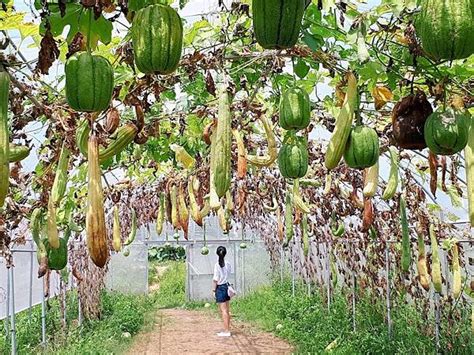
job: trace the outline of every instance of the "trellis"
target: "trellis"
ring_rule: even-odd
[[[210,60],[215,55],[220,57],[211,66],[211,70],[217,72],[229,72],[225,67],[225,63],[233,63],[242,60],[247,61],[236,68],[243,68],[259,62],[267,62],[268,66],[265,77],[269,74],[285,67],[289,62],[299,58],[304,58],[309,61],[322,63],[324,66],[341,74],[347,70],[347,61],[341,65],[337,64],[335,57],[323,51],[312,52],[307,46],[299,46],[289,52],[275,51],[253,52],[245,52],[234,54],[220,54],[216,51],[228,45],[226,38],[223,43],[198,49],[204,56],[200,61],[194,62],[190,61],[191,56],[189,52],[183,65],[188,70],[193,65],[198,66]],[[261,203],[264,199],[255,195],[259,183],[267,184],[267,179],[274,188],[274,192],[283,202],[283,194],[287,187],[285,182],[275,177],[279,173],[270,169],[265,169],[263,173],[257,173],[255,178],[257,182],[248,180],[234,184],[234,195],[243,186],[253,191],[253,195],[248,197],[248,209],[252,212],[245,215],[236,214],[234,219],[247,223],[258,230],[263,231],[266,227],[266,221],[262,221],[260,217],[271,218],[261,207]],[[173,177],[164,177],[159,183],[150,184],[145,187],[151,197],[145,201],[148,206],[136,206],[136,202],[144,196],[134,192],[134,187],[130,188],[131,199],[128,199],[121,204],[126,205],[130,201],[140,213],[139,224],[151,224],[156,215],[157,199],[150,195],[163,189],[164,179]],[[46,114],[58,108],[65,109],[61,104],[48,106],[35,97],[33,87],[12,77],[13,85],[24,95],[29,98],[33,106]],[[203,112],[208,115],[216,115],[213,107],[209,106],[204,108],[200,107],[193,107],[183,111],[174,110],[171,114],[158,115],[150,118],[148,123],[150,126],[161,120],[166,119],[182,118],[186,114],[193,112]],[[325,241],[313,241],[313,245],[327,243],[326,251],[334,243],[345,243],[355,246],[361,243],[367,243],[366,236],[361,236],[355,227],[345,242],[335,241],[330,238]],[[326,172],[317,165],[321,163],[322,148],[318,146],[312,148],[313,166],[316,170],[315,177],[322,185],[323,177]],[[247,98],[235,104],[236,110],[245,113],[250,113],[254,119],[260,114],[245,107],[245,103],[251,103],[260,87],[258,85],[252,88],[250,95],[250,100]],[[399,256],[390,250],[389,245],[398,242],[385,237],[378,246],[383,247],[385,242],[384,254],[387,274],[389,273],[391,263],[387,261]],[[319,104],[315,111],[323,126],[331,129],[332,119]],[[277,252],[281,247],[280,241],[270,238],[267,242],[268,248],[274,260],[278,260]],[[358,173],[352,173],[342,168],[335,173],[340,177],[349,177],[352,182],[360,185],[360,177]],[[122,226],[123,235],[129,232],[129,215],[131,206],[123,207],[121,216],[124,222]],[[432,201],[436,202],[434,197],[417,177],[411,176],[412,180]],[[293,274],[294,282],[297,275],[307,279],[316,276],[311,274],[306,270],[297,268]],[[313,221],[313,230],[319,226],[327,239],[329,234],[327,225]],[[388,30],[386,34],[381,32],[374,39],[373,46],[381,40],[381,35],[385,35],[384,43],[391,43]],[[104,172],[105,179],[114,180],[114,172],[115,166]],[[258,151],[264,148],[264,141],[254,137],[253,142]],[[311,200],[316,190],[311,186],[304,194],[306,199]],[[390,315],[390,283],[387,283],[387,311]],[[291,260],[300,259],[298,255],[294,256],[298,251],[298,246],[293,244]],[[387,27],[398,25],[401,19],[393,16]],[[469,87],[455,84],[460,91],[469,94]],[[190,15],[193,16],[214,16],[220,12],[212,11],[204,14]],[[18,53],[26,66],[31,69],[31,65],[19,51]],[[464,246],[473,242],[469,239],[458,241]],[[328,286],[330,281],[330,267],[326,265],[328,272],[326,279]],[[382,230],[387,228],[385,221],[378,220]],[[356,274],[353,270],[350,281],[355,285]],[[328,301],[328,307],[330,304],[330,287],[327,287]],[[158,82],[157,78],[151,78],[150,86]],[[268,87],[268,78],[264,78],[263,86]],[[321,214],[321,205],[315,204],[318,209],[317,213]],[[410,163],[402,169],[410,171]],[[355,297],[353,297],[353,312],[355,312]],[[386,139],[384,143],[384,150],[389,143]],[[351,183],[343,183],[345,189]],[[206,169],[205,161],[200,168]],[[30,77],[26,76],[29,81],[35,81]],[[438,311],[436,319],[439,320],[439,306]],[[108,192],[112,193],[115,189],[111,188]],[[55,118],[54,124],[60,125]],[[356,179],[348,175],[355,174]],[[448,224],[444,220],[440,225]],[[372,107],[365,107],[369,112]],[[176,78],[172,78],[168,81],[172,82]],[[463,179],[459,179],[460,183],[464,183]],[[391,327],[389,319],[387,327]],[[425,158],[421,153],[415,153]],[[396,212],[392,217],[397,218]],[[4,30],[4,35],[9,36]],[[322,201],[321,195],[318,202]],[[403,17],[407,13],[399,15]],[[388,49],[385,45],[382,49]],[[383,60],[378,58],[384,65]],[[111,219],[108,224],[111,226]],[[226,13],[230,12],[226,8]],[[119,105],[124,105],[122,101]],[[359,238],[354,240],[350,238]],[[311,283],[307,284],[311,287]]]

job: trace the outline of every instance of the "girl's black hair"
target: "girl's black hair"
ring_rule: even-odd
[[[219,259],[218,261],[221,268],[223,268],[225,265],[225,257],[227,252],[225,247],[223,246],[219,246],[217,249],[216,254],[218,255]]]

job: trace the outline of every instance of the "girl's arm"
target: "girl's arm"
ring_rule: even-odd
[[[217,288],[217,281],[219,280],[218,269],[216,264],[214,268],[214,273],[212,283],[212,292],[215,292]]]

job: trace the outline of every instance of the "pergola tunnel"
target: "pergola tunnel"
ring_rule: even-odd
[[[465,0],[2,0],[0,11],[0,333],[0,353],[104,354],[117,353],[318,353],[357,354],[433,353],[474,354],[474,106],[474,0]]]

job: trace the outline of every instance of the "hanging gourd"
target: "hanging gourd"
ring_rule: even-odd
[[[395,105],[392,114],[392,121],[393,137],[400,148],[415,150],[421,150],[427,147],[424,137],[424,126],[427,119],[433,112],[431,105],[422,91],[421,90],[404,98]]]
[[[139,71],[146,74],[169,74],[175,71],[181,59],[183,39],[183,28],[182,21],[178,13],[174,9],[169,6],[160,4],[149,6],[137,11],[134,18],[131,32],[132,36],[132,42],[134,51],[135,63]]]
[[[439,155],[450,155],[458,153],[465,148],[468,140],[469,126],[469,117],[462,112],[450,108],[445,111],[437,111],[430,115],[425,124],[424,133],[426,143],[432,153]]]
[[[286,130],[299,130],[307,128],[310,122],[310,115],[311,111],[310,106],[310,101],[308,93],[304,89],[294,86],[283,93],[280,104],[280,115],[279,122],[281,127]]]
[[[346,76],[347,80],[347,89],[342,107],[338,115],[334,129],[327,148],[325,159],[325,165],[328,170],[336,168],[343,156],[348,138],[350,134],[352,124],[358,104],[358,96],[357,79],[353,73],[349,72]]]
[[[278,156],[278,163],[280,172],[284,178],[292,178],[294,179],[303,177],[306,175],[308,168],[308,147],[306,138],[297,136],[293,130],[286,133],[286,134]]]
[[[114,87],[114,74],[113,69],[110,63],[106,58],[86,52],[81,52],[70,57],[67,61],[65,67],[65,78],[66,98],[70,107],[77,111],[84,112],[99,112],[107,109],[110,104]]]
[[[366,126],[357,126],[351,130],[344,155],[344,160],[349,167],[357,169],[364,169],[375,165],[378,161],[380,153],[378,133],[373,129]]]
[[[59,238],[59,247],[55,249],[49,245],[47,238],[44,242],[47,251],[48,265],[49,270],[61,270],[65,268],[67,264],[67,260],[68,256],[67,249],[68,240],[63,238]]]
[[[253,16],[253,26],[257,42],[265,49],[286,49],[294,46],[298,39],[305,8],[305,0],[253,0],[252,6]]]
[[[469,129],[468,142],[465,148],[464,154],[465,160],[466,182],[467,195],[468,203],[468,209],[469,219],[471,226],[474,226],[474,124],[471,118],[469,121]]]
[[[220,93],[217,124],[216,132],[215,132],[212,143],[214,146],[211,152],[214,165],[213,180],[211,181],[218,197],[222,198],[230,188],[232,175],[231,159],[232,143],[232,130],[231,126],[232,120],[231,104],[232,100],[231,95],[229,94],[227,86],[222,85],[219,92]]]
[[[416,32],[422,43],[422,47],[427,54],[438,60],[446,60],[463,59],[468,57],[474,53],[474,2],[471,0],[421,0],[421,12],[417,17],[415,22]]]

